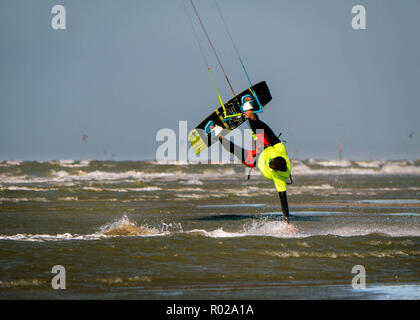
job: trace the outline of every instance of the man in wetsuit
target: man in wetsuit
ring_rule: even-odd
[[[247,95],[242,98],[242,111],[247,120],[254,135],[256,147],[254,150],[246,150],[236,145],[229,140],[224,139],[222,135],[217,136],[225,149],[236,156],[242,163],[251,168],[258,166],[265,178],[273,180],[279,195],[283,214],[286,221],[290,224],[289,217],[289,211],[286,190],[287,181],[290,175],[291,164],[284,146],[280,140],[268,126],[258,118],[258,117],[253,111],[254,98],[250,95]],[[296,230],[292,227],[293,231]]]

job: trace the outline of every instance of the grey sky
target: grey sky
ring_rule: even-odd
[[[113,153],[116,159],[153,159],[159,143],[154,140],[160,128],[178,128],[178,120],[187,120],[190,130],[219,105],[218,101],[180,0],[143,1],[77,0],[58,1],[2,0],[0,4],[0,159],[109,159]],[[252,80],[256,82],[266,80],[274,97],[261,117],[277,132],[282,132],[292,158],[338,158],[337,143],[342,141],[344,157],[348,159],[420,159],[420,42],[420,2],[416,0],[290,0],[284,1],[218,0]],[[247,81],[212,0],[195,0],[196,4],[236,91],[247,88]],[[232,97],[201,30],[195,25],[222,96],[226,101]],[[365,5],[367,12],[367,30],[356,31],[351,28],[351,8],[357,4]],[[51,26],[51,8],[58,3],[66,7],[67,30],[53,30]],[[82,135],[88,135],[87,142],[82,141]]]

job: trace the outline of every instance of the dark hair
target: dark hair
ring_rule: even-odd
[[[287,167],[286,160],[282,157],[279,156],[270,160],[269,165],[270,168],[274,170],[285,172],[287,171]]]

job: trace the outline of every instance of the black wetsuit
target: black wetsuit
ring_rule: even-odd
[[[248,119],[249,124],[251,128],[252,132],[254,132],[257,138],[257,141],[254,141],[256,147],[252,150],[246,150],[236,145],[229,140],[222,138],[220,141],[225,149],[236,156],[243,164],[247,166],[252,168],[256,166],[258,158],[258,154],[263,151],[266,147],[274,145],[281,142],[279,138],[274,133],[269,126],[260,120],[256,114],[256,119],[252,120]],[[282,191],[284,192],[279,192],[279,195],[283,214],[287,222],[289,222],[289,211],[286,191]],[[286,172],[287,168],[284,164],[284,167],[281,167],[279,171]]]

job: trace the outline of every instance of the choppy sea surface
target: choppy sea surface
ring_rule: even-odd
[[[291,232],[282,218],[279,199],[272,182],[255,173],[247,180],[248,170],[237,164],[202,164],[145,162],[85,161],[66,160],[38,162],[0,161],[0,299],[420,299],[420,161],[324,161],[310,160],[292,162],[293,183],[287,190],[292,222],[298,228],[296,233]],[[66,274],[66,290],[52,290],[53,270],[54,265],[64,266]],[[366,289],[352,288],[352,267],[362,265],[366,271]]]

